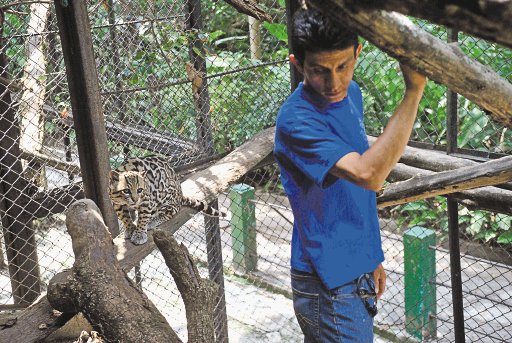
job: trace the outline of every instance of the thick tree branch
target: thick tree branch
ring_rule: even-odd
[[[474,166],[466,167],[450,171],[441,172],[431,175],[416,176],[407,181],[394,183],[387,186],[382,193],[377,199],[379,203],[379,207],[383,207],[411,202],[439,195],[443,195],[470,189],[498,184],[512,180],[512,156],[508,156],[503,158],[487,162]]]
[[[379,9],[399,12],[403,14],[425,19],[435,23],[447,26],[466,33],[505,45],[512,48],[512,1],[508,0],[451,1],[403,0],[386,0],[382,1],[360,0],[341,0],[337,3],[343,3],[347,6],[363,10],[374,9]]]
[[[443,152],[406,146],[405,150],[400,158],[400,162],[408,166],[419,168],[418,170],[424,170],[438,172],[452,170],[465,167],[478,165],[482,162],[478,162],[465,158],[458,157],[451,155],[449,155]],[[512,183],[506,183],[495,186],[512,191]],[[372,136],[367,136],[370,144],[373,144],[377,138]]]
[[[188,343],[212,343],[215,341],[214,318],[214,310],[217,299],[218,287],[215,282],[200,277],[199,272],[192,260],[187,249],[183,244],[179,245],[170,233],[159,230],[155,232],[153,236],[154,240],[164,259],[183,299],[186,311],[188,339]]]
[[[397,13],[374,10],[358,11],[347,5],[341,0],[327,0],[323,1],[311,0],[308,4],[317,7],[335,19],[352,25],[362,36],[393,57],[419,71],[435,81],[444,84],[454,91],[464,96],[491,113],[494,120],[508,127],[512,127],[512,85],[491,69],[466,56],[457,46],[449,45],[438,38],[424,31],[415,25],[406,17]]]
[[[115,258],[112,238],[105,225],[99,209],[92,200],[84,199],[74,203],[67,212],[66,225],[72,240],[75,262],[73,266],[71,276],[66,273],[60,273],[50,281],[47,294],[48,299],[52,305],[60,311],[75,313],[82,312],[87,319],[97,331],[101,332],[108,341],[138,341],[142,340],[150,342],[181,342],[164,317],[136,284],[126,276],[119,263]]]
[[[477,209],[484,210],[512,215],[512,191],[490,186],[475,189],[462,191],[444,195],[457,201],[468,208],[473,210]],[[399,162],[391,172],[387,180],[391,182],[405,181],[416,176],[432,175],[436,174],[435,172],[414,167],[400,163]],[[378,202],[378,208],[387,207]]]
[[[272,22],[272,17],[267,13],[255,2],[251,0],[223,0],[227,3],[234,7],[238,12],[246,14],[252,17],[261,21],[265,21]]]

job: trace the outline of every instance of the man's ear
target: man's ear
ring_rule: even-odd
[[[362,49],[362,45],[360,42],[355,50],[355,59],[357,60]]]
[[[290,54],[289,57],[290,62],[294,65],[301,74],[303,74],[303,66],[301,62],[296,58],[294,54]]]

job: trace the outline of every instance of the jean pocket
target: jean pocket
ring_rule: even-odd
[[[307,337],[311,337],[315,339],[315,341],[319,339],[319,294],[308,293],[297,290],[292,287],[294,309],[299,324],[306,338]]]

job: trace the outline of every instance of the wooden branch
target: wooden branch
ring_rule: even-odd
[[[502,158],[487,162],[474,166],[466,167],[451,171],[441,172],[431,175],[416,176],[409,180],[388,185],[378,197],[379,207],[385,207],[419,200],[439,195],[443,195],[470,189],[498,184],[512,180],[512,156]]]
[[[178,154],[182,154],[186,152],[190,154],[198,154],[198,147],[193,143],[177,137],[140,126],[133,126],[114,124],[107,121],[105,124],[107,135],[107,139],[118,142],[132,145],[158,153],[170,156]]]
[[[28,161],[32,161],[33,160],[37,162],[56,169],[67,172],[75,174],[80,175],[80,167],[78,164],[57,159],[39,152],[35,151],[30,152],[25,150],[20,150],[20,157]]]
[[[508,0],[490,0],[468,1],[437,1],[435,2],[423,0],[388,0],[382,1],[360,0],[345,0],[344,3],[350,6],[363,10],[374,9],[379,9],[399,12],[406,15],[422,18],[435,23],[447,26],[466,33],[495,42],[499,43],[512,48],[512,1]]]
[[[0,75],[0,84],[1,84],[7,88],[10,92],[17,92],[21,90],[22,88],[22,86],[4,77],[1,77]]]
[[[30,6],[31,15],[29,19],[27,35],[29,36],[26,42],[27,60],[24,67],[23,84],[23,92],[19,104],[19,114],[21,118],[20,129],[21,134],[20,143],[20,149],[31,152],[37,152],[41,150],[44,132],[43,110],[42,109],[46,92],[46,78],[42,78],[46,71],[46,62],[44,47],[46,42],[41,34],[46,28],[50,11],[50,5],[47,3],[35,3]]]
[[[109,341],[129,341],[168,342],[173,343],[181,342],[177,335],[168,324],[165,318],[134,281],[128,278],[115,258],[112,238],[104,222],[99,209],[92,200],[85,199],[75,202],[67,211],[66,226],[71,237],[75,260],[71,275],[65,272],[56,275],[48,284],[47,297],[51,305],[60,311],[70,313],[76,313],[81,312],[93,327],[98,331]]]
[[[445,196],[456,200],[463,205],[472,210],[478,209],[507,214],[512,215],[512,191],[489,186],[475,189],[452,193]],[[391,172],[387,180],[390,182],[395,182],[407,180],[419,175],[432,175],[436,174],[435,172],[414,167],[400,163],[399,162]],[[380,200],[378,200],[378,208],[386,207],[381,205]]]
[[[272,22],[272,17],[267,13],[255,2],[251,0],[223,0],[227,3],[236,9],[238,12],[246,14],[258,20],[263,21]]]
[[[192,259],[187,249],[183,244],[179,245],[170,233],[159,230],[154,233],[153,237],[155,243],[160,251],[182,297],[185,306],[187,321],[188,343],[211,343],[215,342],[214,311],[217,299],[218,285],[214,282],[200,277],[199,272]]]
[[[310,0],[309,4],[317,7],[336,20],[345,22],[351,25],[365,38],[390,55],[424,74],[434,81],[444,84],[457,93],[462,95],[490,112],[494,120],[508,127],[512,127],[512,85],[491,69],[466,56],[457,46],[450,45],[417,27],[406,17],[397,13],[372,10],[360,12],[347,6],[343,0]]]
[[[201,200],[212,201],[223,191],[245,174],[271,153],[273,148],[274,128],[272,127],[255,136],[213,166],[194,175],[182,183],[182,187],[187,196],[191,195]],[[47,299],[44,295],[34,304],[19,315],[25,318],[39,318],[32,321],[17,321],[16,325],[0,331],[0,342],[32,343],[36,341],[41,341],[59,327],[58,316],[53,316],[49,314],[50,307]],[[121,237],[114,238],[114,245],[118,260],[122,269],[128,271],[135,267],[139,262],[153,251],[155,247],[152,234],[148,234],[148,243],[136,246]],[[162,224],[157,228],[172,233],[190,219],[191,215],[195,213],[192,209],[186,208],[170,221]],[[44,324],[47,329],[41,331],[36,324]],[[200,192],[194,193],[199,187],[211,187]],[[208,182],[211,177],[212,182],[216,180],[219,184]],[[186,189],[189,185],[191,189]]]
[[[105,126],[108,140],[114,141],[120,143],[133,145],[143,149],[149,150],[153,152],[170,156],[187,153],[189,155],[198,153],[198,147],[192,142],[163,132],[159,132],[154,129],[138,125],[128,125],[106,121]],[[48,118],[56,120],[58,125],[65,129],[74,128],[73,117],[72,113],[68,113],[68,115],[63,119],[52,106],[45,104],[44,109]]]
[[[400,162],[409,166],[416,167],[424,170],[428,170],[438,172],[452,170],[465,167],[478,165],[482,162],[478,162],[465,158],[457,157],[453,155],[447,155],[445,152],[417,148],[409,146],[406,146],[404,152],[400,158]],[[496,187],[512,190],[512,183],[505,183],[498,185]],[[372,136],[367,136],[369,143],[372,144],[378,139]]]

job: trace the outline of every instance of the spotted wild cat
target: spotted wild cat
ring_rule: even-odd
[[[147,231],[170,219],[178,213],[182,206],[190,207],[209,215],[223,218],[225,214],[209,206],[206,202],[183,196],[179,180],[172,166],[163,158],[156,156],[127,159],[121,166],[111,172],[110,183],[110,197],[113,203],[114,209],[125,227],[125,237],[130,239],[136,245],[144,244],[147,240]],[[132,217],[131,212],[137,211],[137,219],[136,224]]]

